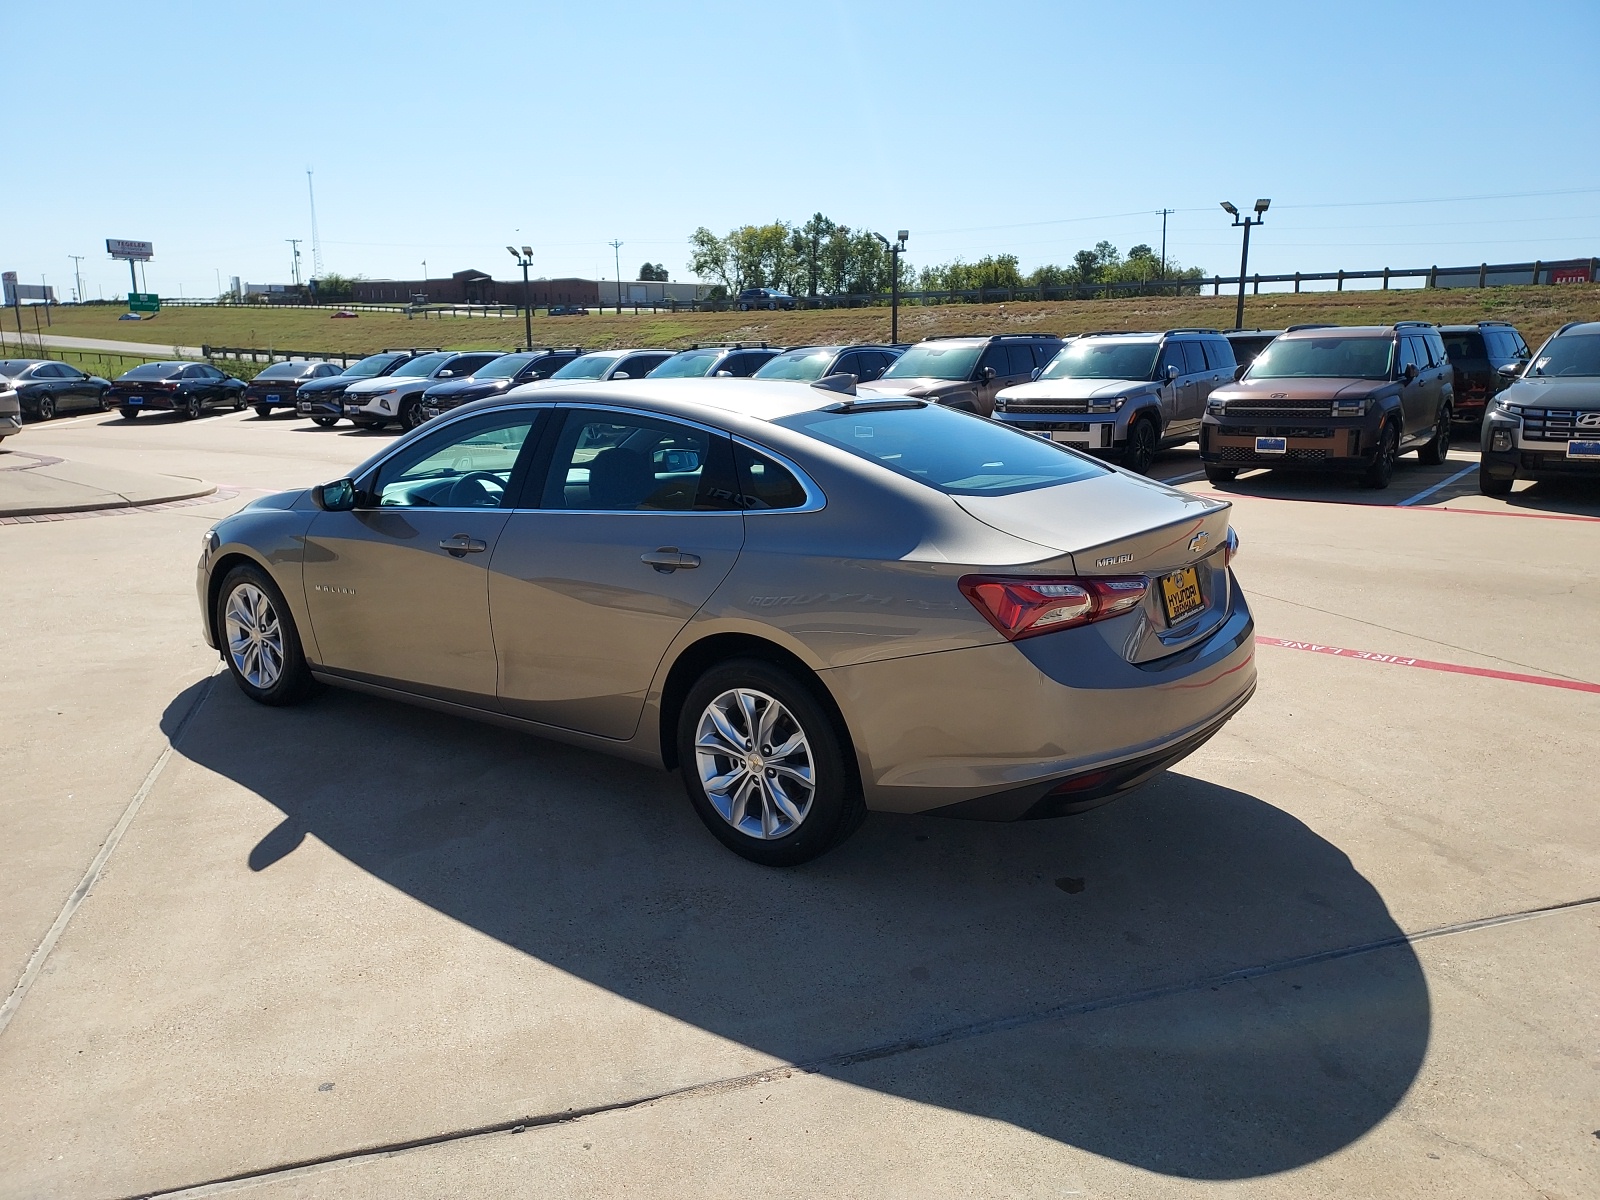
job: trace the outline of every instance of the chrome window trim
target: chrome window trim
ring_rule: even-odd
[[[806,494],[806,500],[802,505],[780,509],[741,510],[748,515],[758,515],[788,513],[801,513],[821,511],[826,505],[826,496],[803,469],[786,456],[739,435],[727,434],[735,443],[772,459],[791,472],[800,483]]]

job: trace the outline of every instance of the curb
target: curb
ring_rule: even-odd
[[[52,522],[108,516],[119,516],[145,512],[155,512],[232,499],[240,494],[237,489],[221,489],[214,485],[205,485],[201,490],[161,499],[145,501],[125,501],[113,504],[100,504],[59,508],[46,512],[0,512],[0,526]]]

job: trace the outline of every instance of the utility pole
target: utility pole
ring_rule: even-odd
[[[609,243],[614,248],[614,260],[616,272],[616,314],[621,315],[622,305],[620,269],[620,246],[625,243],[619,240],[614,240]]]
[[[1176,211],[1165,208],[1158,211],[1162,218],[1161,254],[1160,261],[1160,278],[1164,281],[1166,277],[1167,265],[1166,245],[1167,241],[1167,217]]]
[[[313,278],[320,279],[323,275],[324,270],[320,249],[320,242],[315,207],[313,176],[313,171],[309,166],[306,171],[308,182],[308,192],[310,200],[311,233],[313,268]]]
[[[531,330],[531,309],[529,274],[532,252],[531,247],[524,245],[520,253],[516,247],[508,245],[507,250],[518,262],[522,270],[523,278],[523,307],[525,322],[526,349],[531,351],[533,342]]]
[[[1245,277],[1247,272],[1248,252],[1251,226],[1263,223],[1265,213],[1270,205],[1270,199],[1258,199],[1254,204],[1254,218],[1247,215],[1242,218],[1238,210],[1231,202],[1225,201],[1221,202],[1221,207],[1233,217],[1233,226],[1244,228],[1236,316],[1235,329],[1243,329],[1243,320],[1245,297]]]
[[[74,262],[74,275],[75,279],[74,300],[78,303],[82,303],[84,298],[82,293],[81,274],[79,265],[85,256],[77,255],[68,255]]]
[[[301,282],[300,275],[300,263],[301,255],[298,247],[302,239],[292,239],[285,239],[292,247],[292,268],[293,284],[298,288]]]

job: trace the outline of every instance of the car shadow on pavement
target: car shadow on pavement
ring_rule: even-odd
[[[1536,482],[1525,488],[1520,488],[1504,499],[1504,503],[1513,509],[1546,514],[1584,516],[1600,518],[1600,480],[1547,479]]]
[[[350,693],[330,692],[295,710],[253,706],[225,677],[176,743],[180,754],[258,794],[284,813],[265,838],[240,837],[241,871],[269,872],[311,835],[356,866],[441,913],[526,954],[683,1022],[859,1087],[1001,1121],[1149,1170],[1184,1178],[1240,1179],[1293,1169],[1346,1147],[1387,1117],[1414,1081],[1428,1043],[1431,1005],[1421,968],[1378,893],[1340,850],[1290,815],[1247,794],[1176,772],[1115,803],[1078,817],[1005,826],[875,814],[848,844],[804,868],[768,871],[729,854],[701,828],[674,776],[541,740]],[[188,692],[168,708],[170,736],[193,700]],[[597,1039],[596,1056],[619,1052]]]

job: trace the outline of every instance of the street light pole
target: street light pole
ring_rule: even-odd
[[[1243,321],[1245,297],[1245,280],[1247,269],[1250,232],[1252,226],[1263,223],[1265,214],[1270,204],[1270,199],[1258,199],[1254,206],[1254,217],[1247,215],[1242,216],[1232,202],[1222,201],[1220,206],[1233,217],[1233,227],[1243,227],[1242,251],[1236,312],[1235,329],[1243,329]]]
[[[909,231],[899,230],[897,237],[897,243],[892,243],[881,234],[874,234],[891,255],[892,270],[891,275],[891,344],[898,344],[899,258],[905,251]]]
[[[523,246],[520,254],[516,247],[508,245],[507,250],[518,262],[521,267],[523,276],[523,305],[525,325],[526,348],[532,351],[531,312],[529,274],[532,252],[531,247]]]

